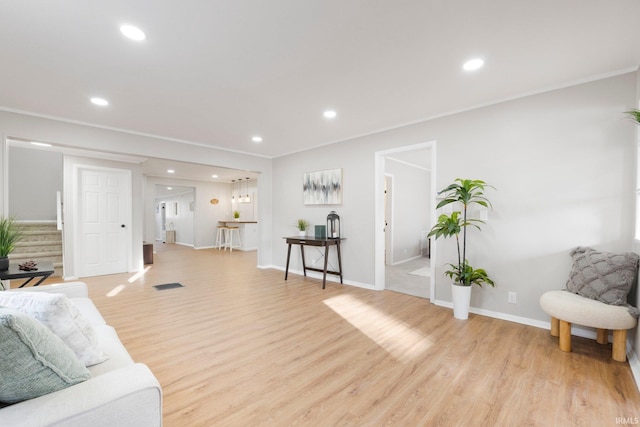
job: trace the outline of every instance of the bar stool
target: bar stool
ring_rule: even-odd
[[[217,232],[215,246],[220,250],[226,243],[228,226],[217,226]]]
[[[226,232],[225,238],[225,242],[224,246],[226,251],[227,246],[230,250],[231,253],[234,248],[241,248],[240,235],[239,231],[239,227],[235,226],[228,226]],[[234,231],[236,234],[236,240],[237,242],[234,246]]]

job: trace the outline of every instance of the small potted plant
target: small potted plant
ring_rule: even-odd
[[[9,267],[9,260],[8,256],[15,248],[16,243],[23,237],[21,231],[17,225],[15,219],[11,217],[8,218],[0,217],[0,271],[6,271]]]
[[[494,287],[494,283],[483,268],[473,268],[466,258],[467,226],[473,226],[479,230],[483,220],[468,218],[467,211],[469,206],[476,204],[488,209],[491,205],[483,193],[486,187],[494,188],[480,180],[459,179],[438,193],[444,197],[437,205],[437,209],[455,203],[462,211],[455,210],[450,214],[443,214],[439,216],[438,220],[429,233],[428,237],[435,236],[436,241],[439,237],[455,237],[457,248],[457,264],[448,263],[449,268],[444,274],[453,280],[452,287],[452,296],[454,308],[454,317],[467,320],[470,303],[471,285],[475,284],[481,287],[485,283]],[[459,239],[462,232],[462,243]]]
[[[236,210],[233,212],[233,216],[235,221],[239,221],[240,215],[240,211]]]
[[[302,237],[306,236],[307,229],[309,225],[309,223],[304,219],[298,219],[297,226],[297,227],[299,231],[299,236],[303,236]]]

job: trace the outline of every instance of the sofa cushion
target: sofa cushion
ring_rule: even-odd
[[[599,251],[586,247],[577,247],[569,253],[573,258],[572,269],[566,287],[570,292],[608,304],[617,305],[627,305],[627,296],[633,285],[637,275],[639,255],[630,252],[622,253],[612,253]]]
[[[109,356],[98,348],[98,341],[94,329],[73,303],[64,294],[31,292],[0,292],[0,306],[4,306],[14,308],[40,321],[70,347],[76,355],[87,367],[105,361]]]
[[[84,365],[63,341],[37,320],[15,309],[0,306],[0,343],[2,343],[2,355],[0,359],[0,401],[8,403],[18,402],[54,392],[89,379],[91,375]]]
[[[99,311],[94,304],[91,299],[87,298],[69,298],[75,307],[76,306],[84,318],[93,326],[102,325],[106,325],[106,322]]]
[[[133,360],[119,338],[114,328],[108,325],[99,325],[94,327],[98,337],[100,348],[109,354],[109,359],[105,362],[88,367],[93,377],[130,365],[134,364]]]

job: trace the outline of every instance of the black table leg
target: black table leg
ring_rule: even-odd
[[[38,282],[37,282],[33,285],[34,287],[39,285],[53,273],[49,273],[44,275],[43,275]]]
[[[324,265],[323,278],[323,287],[321,288],[325,289],[326,282],[326,278],[328,261],[329,249],[329,245],[325,245]]]
[[[303,273],[306,278],[306,265],[304,253],[304,245],[301,244],[300,246],[301,250],[301,254],[303,267]]]
[[[340,280],[341,285],[343,282],[342,267],[341,258],[340,243],[340,242],[339,239],[336,243],[337,253],[338,257],[338,261]]]
[[[288,271],[290,258],[291,248],[292,244],[290,242],[288,245],[287,259],[286,264],[285,276],[285,280],[287,280],[288,276]]]

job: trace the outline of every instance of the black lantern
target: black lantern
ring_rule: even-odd
[[[341,234],[340,223],[340,218],[335,211],[331,211],[327,218],[327,237],[334,239],[339,239]]]

